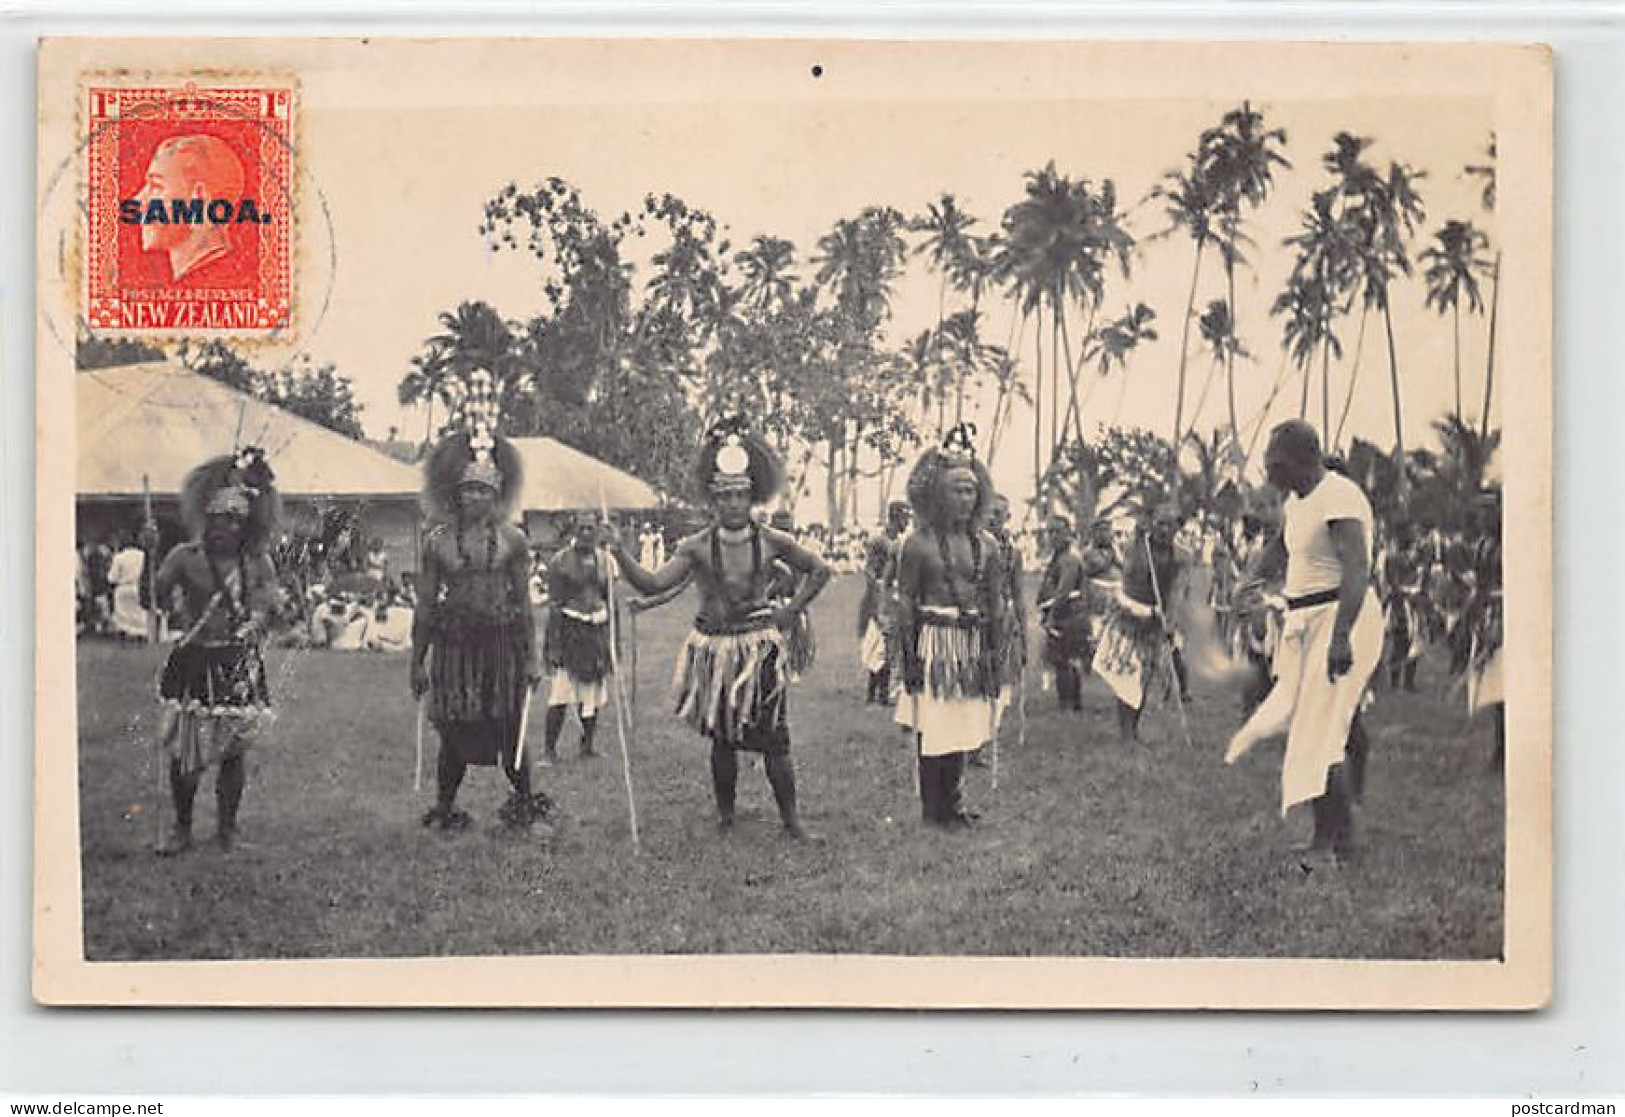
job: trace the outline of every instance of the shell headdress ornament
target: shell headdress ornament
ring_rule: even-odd
[[[775,497],[783,482],[782,465],[770,446],[758,435],[751,431],[743,417],[731,412],[716,420],[706,432],[694,468],[693,479],[696,495],[703,499],[729,492],[749,492],[752,504],[763,504]]]
[[[465,485],[479,485],[497,494],[494,510],[499,519],[509,518],[523,495],[523,464],[515,445],[498,433],[500,412],[497,384],[489,371],[477,368],[465,378],[448,385],[445,398],[453,417],[424,463],[423,503],[430,518],[444,521],[454,518],[459,503],[458,490]]]
[[[942,445],[942,453],[952,465],[968,465],[976,461],[975,440],[977,429],[969,420],[957,424],[946,432]]]
[[[721,418],[712,428],[709,437],[715,447],[714,464],[709,486],[713,492],[752,488],[751,455],[745,444],[746,428],[743,418],[734,414]]]
[[[499,406],[491,373],[478,368],[469,377],[466,391],[461,400],[460,424],[467,437],[470,459],[461,478],[463,484],[482,484],[495,491],[501,488],[501,473],[496,460],[496,429],[499,416]]]
[[[907,482],[907,493],[916,521],[941,529],[946,528],[948,511],[941,490],[943,481],[950,470],[968,469],[975,475],[978,489],[977,501],[971,516],[972,523],[980,523],[985,519],[993,494],[992,482],[986,467],[976,456],[975,447],[976,426],[969,422],[960,422],[946,432],[940,445],[928,448],[916,463]]]

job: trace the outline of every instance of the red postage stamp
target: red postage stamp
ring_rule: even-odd
[[[91,331],[116,334],[207,335],[266,335],[288,328],[293,316],[294,220],[294,88],[288,86],[210,87],[189,84],[163,87],[88,86],[87,240],[85,246],[85,323]]]

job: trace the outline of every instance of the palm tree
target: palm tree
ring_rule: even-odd
[[[1333,326],[1333,296],[1314,268],[1298,267],[1289,278],[1286,287],[1271,306],[1271,315],[1286,315],[1282,336],[1282,349],[1301,373],[1301,391],[1298,418],[1307,416],[1311,367],[1315,358],[1323,352],[1329,357],[1341,357],[1342,346]]]
[[[1195,315],[1195,303],[1204,251],[1214,236],[1218,201],[1199,150],[1187,156],[1190,169],[1168,172],[1161,183],[1152,188],[1149,197],[1163,200],[1168,226],[1151,238],[1167,237],[1182,229],[1191,237],[1195,247],[1191,277],[1183,321],[1179,357],[1173,435],[1176,442],[1184,428],[1183,420],[1191,325]]]
[[[799,280],[793,269],[795,262],[795,246],[788,240],[771,236],[757,236],[749,248],[736,253],[734,261],[742,270],[744,277],[740,287],[741,297],[748,308],[760,314],[768,314],[781,307],[790,299],[794,286]]]
[[[1033,469],[1035,490],[1042,484],[1044,448],[1043,310],[1050,310],[1050,355],[1051,377],[1048,450],[1052,456],[1063,428],[1060,406],[1060,376],[1065,367],[1070,408],[1065,417],[1081,433],[1077,394],[1077,370],[1072,361],[1067,314],[1075,304],[1097,309],[1103,296],[1106,265],[1115,260],[1126,276],[1133,243],[1118,209],[1115,186],[1107,180],[1096,193],[1086,180],[1073,180],[1058,173],[1052,161],[1041,171],[1027,173],[1026,198],[1007,209],[1001,221],[1003,236],[995,274],[1008,286],[1023,316],[1038,315]]]
[[[945,305],[946,292],[952,278],[954,265],[963,256],[969,229],[977,220],[960,209],[952,193],[942,193],[936,202],[928,204],[926,213],[909,221],[907,227],[909,231],[926,234],[915,250],[916,254],[926,256],[932,270],[940,276],[939,286],[938,317],[939,326],[946,314]]]
[[[1488,438],[1490,422],[1495,356],[1496,324],[1498,316],[1500,253],[1497,252],[1491,271],[1491,291],[1488,339],[1487,343],[1484,399],[1480,422],[1480,436]],[[1496,139],[1492,133],[1486,149],[1486,162],[1482,164],[1470,164],[1464,168],[1466,173],[1482,180],[1481,204],[1487,212],[1494,213],[1496,198]]]
[[[1233,316],[1236,304],[1235,277],[1236,267],[1246,265],[1239,246],[1247,240],[1241,231],[1244,210],[1255,211],[1263,205],[1273,189],[1275,168],[1291,168],[1291,162],[1277,149],[1288,141],[1285,129],[1265,127],[1264,116],[1245,101],[1240,107],[1225,113],[1219,126],[1204,133],[1199,143],[1206,178],[1213,184],[1216,201],[1218,242],[1226,272],[1226,299]],[[1237,353],[1232,351],[1226,364],[1227,399],[1233,442],[1241,443],[1235,402],[1234,363]]]
[[[1346,301],[1355,283],[1358,257],[1354,234],[1346,218],[1337,186],[1312,193],[1309,207],[1301,214],[1299,232],[1283,241],[1298,251],[1287,289],[1277,300],[1271,313],[1291,312],[1287,330],[1292,336],[1283,342],[1294,350],[1294,360],[1303,371],[1299,418],[1307,417],[1312,362],[1318,351],[1321,358],[1322,416],[1323,440],[1330,440],[1329,368],[1334,351],[1341,356],[1341,345],[1335,343],[1334,320],[1346,312]],[[1297,319],[1307,310],[1317,316],[1312,325]],[[1297,346],[1305,339],[1314,343],[1305,352]],[[1342,153],[1341,144],[1332,154]]]
[[[1469,222],[1451,219],[1434,233],[1435,242],[1418,255],[1424,266],[1424,277],[1427,287],[1425,305],[1437,309],[1440,314],[1451,313],[1453,329],[1454,413],[1462,416],[1460,304],[1464,295],[1471,313],[1480,313],[1484,306],[1477,277],[1489,271],[1490,263],[1481,253],[1488,247],[1488,237]]]
[[[1443,451],[1436,460],[1435,472],[1450,482],[1456,496],[1465,503],[1469,503],[1485,490],[1487,476],[1501,440],[1500,430],[1496,430],[1483,437],[1456,412],[1434,421],[1432,427]]]
[[[948,262],[950,279],[956,291],[970,297],[969,312],[979,315],[982,297],[987,287],[995,278],[1001,243],[997,233],[984,237],[964,236],[957,253]],[[965,384],[963,380],[956,384],[955,403],[955,423],[964,419]]]
[[[1425,174],[1391,161],[1385,176],[1363,162],[1355,149],[1354,158],[1348,160],[1349,145],[1339,141],[1337,149],[1327,155],[1327,167],[1335,167],[1342,180],[1338,187],[1346,199],[1345,222],[1353,229],[1359,282],[1366,305],[1382,313],[1386,336],[1395,429],[1396,455],[1402,462],[1405,458],[1400,384],[1389,288],[1396,275],[1411,275],[1411,265],[1406,243],[1426,214],[1416,184]],[[1351,139],[1341,133],[1338,141]]]
[[[432,403],[437,398],[450,408],[467,375],[477,368],[492,374],[504,412],[510,411],[516,394],[523,389],[524,373],[517,355],[514,329],[489,304],[482,301],[463,301],[455,311],[442,312],[438,317],[443,331],[425,340],[426,353],[413,362],[414,367],[398,389],[404,402],[426,402],[430,404],[429,420],[432,425]]]
[[[907,223],[897,210],[884,207],[866,207],[857,217],[842,219],[818,243],[818,254],[813,260],[817,286],[831,294],[837,331],[835,380],[815,423],[817,438],[826,445],[828,524],[838,528],[842,521],[838,487],[840,459],[849,455],[847,476],[853,476],[863,425],[854,432],[851,424],[860,418],[857,387],[883,364],[875,348],[879,330],[890,314],[892,290],[906,259],[907,248],[901,234]]]
[[[1216,299],[1209,302],[1199,321],[1199,331],[1213,361],[1192,412],[1191,423],[1184,436],[1188,437],[1195,432],[1216,372],[1220,369],[1230,369],[1237,356],[1252,357],[1237,336],[1231,305],[1225,299]],[[1231,442],[1239,445],[1239,431],[1232,407],[1230,418]]]
[[[1158,340],[1158,332],[1152,325],[1156,317],[1155,311],[1145,303],[1139,303],[1127,309],[1125,314],[1107,323],[1086,340],[1082,356],[1083,362],[1095,364],[1100,378],[1105,379],[1115,367],[1122,375],[1118,402],[1110,426],[1114,426],[1121,411],[1128,386],[1128,359],[1141,343]]]

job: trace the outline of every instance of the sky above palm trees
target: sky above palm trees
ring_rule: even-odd
[[[1072,178],[1112,179],[1139,243],[1130,280],[1111,274],[1101,313],[1117,318],[1139,302],[1157,309],[1159,335],[1088,392],[1083,424],[1143,425],[1166,435],[1174,407],[1182,318],[1191,275],[1190,238],[1147,239],[1167,223],[1157,201],[1141,202],[1163,174],[1180,166],[1200,134],[1243,98],[976,100],[968,87],[963,99],[636,103],[591,100],[547,107],[470,104],[401,112],[398,106],[312,107],[300,123],[333,223],[338,269],[331,302],[308,350],[353,378],[369,434],[419,429],[422,415],[396,404],[396,387],[444,312],[471,298],[488,301],[508,318],[525,318],[543,309],[542,268],[525,253],[492,253],[477,232],[483,202],[510,180],[523,187],[554,174],[571,181],[604,219],[638,207],[647,192],[670,192],[718,217],[737,249],[763,234],[794,242],[798,276],[811,279],[817,240],[867,205],[891,206],[917,217],[945,191],[977,222],[969,232],[992,233],[1005,209],[1022,198],[1023,176],[1050,163]],[[1282,319],[1267,314],[1290,270],[1292,254],[1280,241],[1295,232],[1311,193],[1329,182],[1320,160],[1338,131],[1372,138],[1369,157],[1383,166],[1395,159],[1427,174],[1420,184],[1427,214],[1411,247],[1413,260],[1447,219],[1469,220],[1495,237],[1494,217],[1480,205],[1481,184],[1462,168],[1482,161],[1494,118],[1489,100],[1410,97],[1277,101],[1251,96],[1271,127],[1285,128],[1291,168],[1279,170],[1273,195],[1248,221],[1252,268],[1237,272],[1235,334],[1248,353],[1236,365],[1237,409],[1244,425],[1260,412],[1280,369]],[[1427,307],[1421,266],[1390,292],[1401,363],[1407,445],[1431,441],[1431,423],[1454,405],[1452,324]],[[1370,329],[1347,425],[1351,433],[1388,445],[1393,421],[1378,331]],[[924,256],[910,256],[885,334],[894,349],[938,320],[941,285]],[[1476,413],[1484,350],[1484,319],[1463,315],[1461,347],[1469,415]],[[1013,321],[1009,299],[984,296],[983,340],[1007,344]],[[1023,474],[1025,422],[1018,416],[998,472],[1016,488]],[[1211,358],[1192,328],[1186,426]],[[1356,337],[1352,319],[1340,329],[1348,356],[1331,371],[1335,406],[1341,407]],[[1227,421],[1222,389],[1208,392],[1196,426],[1206,432]],[[1198,311],[1225,293],[1222,268],[1207,269],[1195,302]],[[1297,412],[1295,383],[1276,400],[1277,417]],[[1028,330],[1021,358],[1031,376],[1034,331]]]

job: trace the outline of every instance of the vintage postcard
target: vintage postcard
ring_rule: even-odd
[[[1552,969],[1552,56],[1543,46],[999,42],[208,39],[50,39],[39,45],[36,999],[49,1004],[627,1007],[1536,1009],[1549,1001]]]

